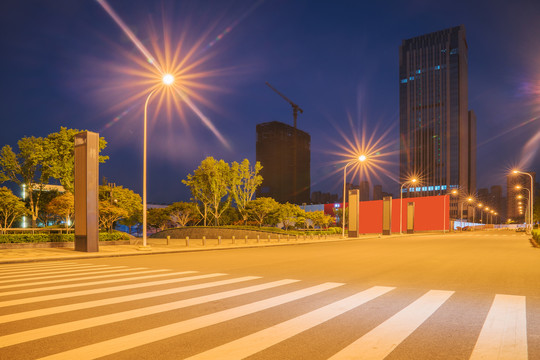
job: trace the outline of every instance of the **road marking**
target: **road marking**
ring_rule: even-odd
[[[94,276],[87,276],[81,277],[76,273],[72,273],[65,275],[50,276],[40,277],[30,277],[31,280],[46,279],[55,279],[53,280],[46,280],[40,281],[26,282],[27,279],[14,279],[0,282],[0,284],[12,283],[8,285],[4,285],[0,286],[0,289],[3,289],[13,287],[31,286],[73,281],[78,281],[99,278],[111,277],[118,276],[122,276],[122,274],[114,274],[115,273],[127,272],[128,276],[132,271],[140,270],[144,270],[149,269],[144,267],[138,268],[133,268],[127,269],[123,266],[122,269],[116,269],[114,267],[103,270],[92,270],[91,274]],[[60,278],[65,278],[70,277],[66,279],[57,279]],[[114,273],[108,276],[110,273]]]
[[[311,328],[340,315],[369,301],[378,297],[396,288],[393,287],[382,287],[376,286],[300,316],[247,336],[188,358],[191,360],[212,360],[216,359],[225,360],[230,360],[243,359]]]
[[[77,287],[106,284],[110,283],[130,281],[131,279],[126,277],[122,277],[124,278],[109,280],[104,280],[96,281],[81,283],[70,284],[51,286],[39,287],[28,289],[17,290],[9,291],[4,291],[0,292],[0,296],[5,296],[25,294],[35,292],[55,290],[65,289]],[[131,272],[129,275],[133,275],[153,273],[162,273],[170,270],[159,269],[155,270],[148,270]],[[169,275],[167,274],[159,274],[162,276]]]
[[[59,299],[65,299],[71,297],[90,295],[115,291],[127,290],[144,287],[167,284],[202,279],[219,276],[228,275],[223,273],[216,273],[210,274],[178,278],[141,283],[109,287],[87,290],[83,290],[64,293],[53,294],[13,300],[9,300],[0,302],[0,307],[11,306],[43,301],[47,301]],[[153,278],[167,276],[181,275],[195,272],[193,271],[185,271],[187,272],[170,273],[166,274],[150,275],[130,278],[128,279],[124,279],[124,281],[128,281]]]
[[[8,272],[12,272],[21,270],[30,269],[42,268],[63,267],[74,266],[89,265],[85,264],[66,262],[62,261],[60,262],[34,263],[16,264],[3,264],[0,270],[0,274]]]
[[[452,291],[431,290],[420,298],[360,338],[334,355],[329,359],[356,359],[360,358],[364,360],[384,359],[388,355],[405,339],[414,331],[442,305],[454,292]]]
[[[528,358],[526,315],[526,300],[524,296],[504,295],[497,294],[490,309],[470,358],[471,360],[490,359],[503,359],[516,360]]]
[[[187,332],[202,328],[251,314],[297,300],[344,285],[341,283],[326,283],[318,285],[244,305],[187,320],[132,334],[85,346],[64,352],[45,357],[42,359],[75,359],[79,360],[90,359],[94,359],[103,356],[109,355],[136,347],[183,334]]]
[[[2,279],[29,276],[32,274],[40,274],[38,275],[47,274],[55,274],[68,273],[74,271],[84,271],[85,269],[98,268],[109,268],[111,265],[97,265],[85,264],[87,265],[73,266],[66,267],[68,266],[49,268],[51,267],[28,270],[18,270],[7,272],[2,272]],[[13,274],[15,275],[8,275]]]
[[[199,284],[191,285],[156,291],[152,291],[135,294],[78,303],[28,311],[0,316],[0,324],[15,321],[36,317],[62,313],[65,312],[86,309],[101,306],[121,303],[124,302],[145,299],[166,295],[168,295],[220,286],[232,284],[261,278],[257,276],[247,276],[245,277],[235,278]]]
[[[298,280],[286,279],[238,289],[221,292],[178,301],[135,309],[91,318],[64,323],[25,331],[4,336],[0,336],[0,348],[39,339],[45,337],[58,335],[70,332],[132,319],[179,309],[191,306],[224,299],[240,295],[244,295],[258,291],[269,289],[299,281]]]

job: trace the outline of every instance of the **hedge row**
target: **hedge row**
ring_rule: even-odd
[[[74,242],[74,234],[0,234],[0,243],[29,243],[52,242]],[[111,233],[99,233],[99,241],[106,241],[129,240],[129,236],[127,234],[120,232],[115,232]]]

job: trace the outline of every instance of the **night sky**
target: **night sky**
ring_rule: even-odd
[[[349,146],[362,138],[380,143],[387,162],[367,174],[373,184],[383,184],[383,190],[398,194],[399,104],[398,50],[402,40],[464,23],[469,50],[469,109],[476,111],[478,136],[477,169],[478,188],[506,184],[505,173],[515,165],[524,170],[540,171],[540,35],[540,1],[417,1],[197,0],[166,2],[147,0],[109,0],[109,4],[153,55],[164,54],[163,42],[173,50],[180,49],[179,58],[188,57],[193,75],[188,96],[211,121],[226,141],[222,143],[189,107],[176,98],[181,108],[169,107],[156,96],[149,104],[149,153],[148,198],[150,203],[166,203],[189,200],[189,191],[181,182],[207,155],[228,161],[255,160],[255,124],[275,120],[292,124],[292,107],[265,85],[267,81],[304,109],[298,120],[298,127],[311,134],[311,167],[312,191],[340,193],[343,179],[341,171]],[[0,145],[15,145],[22,136],[46,136],[63,126],[99,132],[109,143],[104,153],[111,159],[100,167],[100,176],[142,194],[142,116],[146,90],[141,81],[150,64],[96,0],[2,0],[0,6],[0,116],[1,120]]]

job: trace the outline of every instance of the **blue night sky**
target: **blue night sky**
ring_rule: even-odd
[[[357,139],[370,138],[382,145],[388,163],[368,173],[372,184],[383,184],[383,190],[397,194],[399,135],[398,114],[398,50],[402,40],[461,24],[465,24],[469,49],[469,108],[476,111],[478,135],[477,170],[478,188],[506,184],[505,173],[516,164],[524,170],[540,171],[540,111],[540,1],[375,1],[195,0],[167,2],[147,0],[109,0],[109,4],[142,43],[158,59],[165,43],[173,50],[180,49],[179,58],[187,57],[193,73],[187,93],[196,105],[211,121],[229,145],[224,145],[188,106],[176,98],[181,110],[169,107],[156,95],[149,104],[149,202],[160,203],[189,200],[189,191],[181,182],[207,155],[228,161],[255,160],[255,124],[275,120],[292,124],[292,110],[288,104],[264,84],[266,80],[303,108],[297,127],[311,134],[311,167],[312,191],[340,193],[342,184],[342,169],[346,148]],[[0,5],[0,71],[1,145],[13,145],[24,136],[46,136],[63,126],[99,132],[109,143],[104,153],[111,159],[100,167],[100,177],[142,193],[142,111],[147,93],[140,81],[151,66],[97,0],[3,0]]]

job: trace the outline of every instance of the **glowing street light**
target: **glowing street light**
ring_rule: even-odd
[[[461,227],[461,231],[463,228],[463,207],[464,201],[461,202],[460,211],[460,217]],[[472,197],[468,197],[467,200],[470,204],[473,200],[473,198]]]
[[[362,154],[356,159],[347,163],[344,168],[343,192],[343,198],[342,219],[342,236],[344,239],[345,235],[345,224],[346,218],[345,213],[346,193],[346,170],[348,166],[354,163],[358,162],[362,163],[367,160],[367,159],[366,155]]]
[[[443,199],[443,234],[445,233],[446,229],[446,218],[445,214],[446,206],[446,196],[444,196]],[[455,189],[454,189],[449,192],[447,192],[447,194],[452,195],[457,195],[458,193],[459,192]]]
[[[530,220],[531,229],[532,231],[533,223],[533,208],[534,210],[533,203],[533,199],[534,195],[533,190],[534,185],[533,182],[533,178],[531,174],[526,172],[523,172],[518,170],[514,170],[512,174],[525,174],[529,176],[531,181],[530,186],[530,191],[529,202],[530,208],[529,206]]]
[[[413,184],[417,182],[417,178],[413,178],[408,181],[404,182],[401,186],[400,191],[400,235],[402,235],[402,208],[403,188],[407,183]]]
[[[143,141],[143,230],[143,248],[148,248],[147,243],[147,109],[150,98],[161,87],[157,87],[148,94],[145,102],[144,111],[144,118]],[[162,83],[166,86],[170,86],[174,84],[174,76],[170,74],[164,74],[162,78]]]

